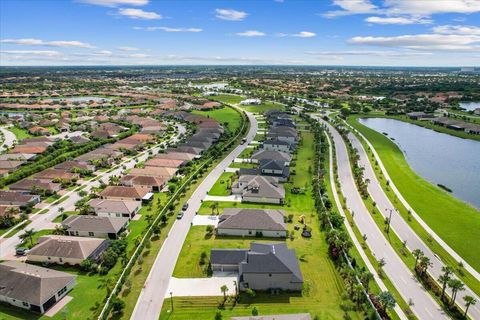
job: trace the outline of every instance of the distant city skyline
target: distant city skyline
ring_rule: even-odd
[[[278,0],[248,1],[175,1],[137,0],[64,0],[60,1],[24,0],[5,0],[0,2],[0,66],[27,65],[230,65],[338,65],[361,66],[444,66],[471,67],[480,65],[480,0],[334,0],[310,1]]]

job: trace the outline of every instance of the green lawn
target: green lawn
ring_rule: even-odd
[[[227,196],[231,194],[230,187],[234,175],[236,179],[236,174],[234,173],[228,172],[224,172],[209,191],[208,194],[214,196]]]
[[[238,95],[234,95],[222,94],[223,95],[211,96],[210,95],[209,99],[221,102],[228,104],[237,104],[246,98]]]
[[[230,168],[257,168],[258,166],[258,164],[256,163],[246,163],[234,162],[229,165]]]
[[[295,169],[296,175],[292,176],[292,182],[285,184],[286,190],[286,204],[282,206],[278,205],[218,202],[221,212],[222,208],[233,207],[268,208],[284,209],[287,214],[294,214],[293,223],[288,224],[288,229],[292,231],[300,216],[305,215],[307,223],[312,229],[312,238],[308,239],[302,238],[298,231],[294,231],[294,240],[286,240],[277,239],[273,241],[285,241],[290,248],[295,248],[305,282],[303,293],[299,294],[282,294],[273,296],[269,294],[260,294],[254,299],[248,302],[246,297],[242,296],[240,302],[235,307],[230,306],[221,312],[226,320],[231,316],[250,315],[253,306],[257,307],[261,315],[269,314],[310,312],[312,316],[318,315],[322,319],[340,319],[345,316],[341,306],[348,303],[341,298],[344,291],[343,283],[328,255],[328,247],[325,241],[325,234],[321,231],[314,207],[313,197],[311,196],[313,175],[311,171],[312,162],[314,158],[313,137],[312,133],[302,133],[303,138],[299,147],[298,156],[303,161],[298,161]],[[200,254],[205,251],[208,257],[212,248],[248,248],[251,241],[272,241],[272,239],[260,238],[220,237],[206,236],[206,226],[198,226],[191,228],[181,252],[174,271],[174,276],[181,277],[205,277],[206,273],[199,264]],[[169,319],[212,319],[217,311],[218,303],[216,297],[205,298],[201,297],[183,297],[173,299],[180,304]],[[198,213],[203,214],[211,214],[210,206],[213,202],[204,202]],[[292,195],[289,190],[293,186],[307,189],[304,195]],[[171,307],[168,298],[163,305],[161,319],[167,318],[167,310]],[[352,319],[361,319],[361,315],[354,312],[348,312],[348,317]]]
[[[230,107],[223,107],[223,108],[206,111],[193,110],[192,113],[206,116],[215,119],[226,126],[230,132],[234,132],[238,128],[241,126],[241,119],[240,121],[241,116],[238,111]]]
[[[53,222],[58,223],[62,223],[60,222],[64,221],[64,217],[65,215],[65,220],[68,216],[73,215],[77,215],[80,213],[77,211],[65,211],[64,213],[56,217],[53,221]]]
[[[20,141],[24,139],[33,137],[27,130],[14,126],[10,127],[6,129],[8,130],[15,134],[16,137],[18,141]]]
[[[241,152],[238,157],[239,158],[251,158],[251,157],[255,150],[256,151],[254,148],[247,148]]]
[[[284,110],[284,106],[280,104],[272,102],[268,101],[264,102],[259,105],[242,105],[241,108],[247,111],[255,113],[263,113],[270,110],[276,110],[274,109],[280,110]]]
[[[429,226],[451,247],[467,261],[471,266],[480,272],[480,249],[475,244],[478,240],[478,230],[480,230],[480,222],[478,210],[454,197],[423,179],[412,170],[405,159],[403,154],[396,144],[382,134],[362,125],[356,121],[357,117],[350,117],[348,122],[362,133],[373,145],[383,162],[391,178],[405,199]]]

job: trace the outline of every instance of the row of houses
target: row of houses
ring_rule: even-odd
[[[410,112],[412,113],[407,113],[407,117],[413,120],[428,121],[436,125],[442,126],[456,131],[462,131],[467,133],[472,134],[480,135],[480,125],[478,124],[468,122],[447,117],[438,117],[434,114],[422,112]]]
[[[285,191],[281,183],[287,181],[290,173],[289,167],[299,139],[294,122],[288,115],[277,111],[273,111],[266,114],[269,127],[267,139],[251,157],[251,162],[259,165],[255,168],[240,168],[238,181],[232,187],[232,193],[241,195],[243,202],[283,204],[285,197]],[[303,278],[296,255],[295,250],[289,249],[285,243],[259,243],[253,242],[248,249],[211,249],[210,262],[212,272],[233,273],[238,275],[238,287],[242,292],[248,289],[264,291],[269,290],[301,291],[303,286]],[[216,230],[217,236],[228,236],[282,238],[286,238],[288,234],[284,210],[226,208],[220,217]]]
[[[152,185],[141,179],[152,177],[161,181],[165,182],[175,175],[178,168],[197,158],[221,137],[224,129],[214,120],[199,116],[181,113],[178,117],[185,121],[196,123],[199,130],[176,148],[170,148],[145,162],[145,166],[141,168],[134,168],[121,179],[122,186],[109,186],[99,193],[99,197],[88,202],[92,209],[92,215],[71,215],[61,223],[66,235],[52,235],[40,237],[38,244],[27,253],[27,262],[48,263],[77,265],[86,259],[97,261],[101,258],[102,254],[109,246],[112,240],[117,239],[127,229],[130,221],[140,209],[142,204],[150,200],[154,192],[161,190],[161,185]],[[23,264],[15,262],[0,263],[0,300],[22,308],[28,309],[42,314],[68,293],[75,286],[75,277],[70,274],[28,264]],[[76,159],[91,164],[95,153],[90,153]],[[110,158],[116,153],[107,152],[100,155]],[[188,145],[197,141],[207,141],[201,145]],[[99,149],[115,151],[107,147]],[[0,203],[3,196],[0,191]]]

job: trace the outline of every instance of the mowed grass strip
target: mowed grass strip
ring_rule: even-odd
[[[209,117],[214,119],[218,121],[225,126],[231,132],[233,132],[240,127],[242,122],[241,120],[241,116],[239,112],[230,107],[223,107],[223,108],[206,111],[202,111],[196,110],[192,111],[192,113],[201,115]]]
[[[227,196],[231,194],[230,188],[231,184],[236,177],[236,174],[231,172],[224,172],[209,191],[208,194],[214,196]]]
[[[312,316],[318,315],[321,319],[343,319],[345,314],[341,307],[349,303],[343,296],[345,291],[342,280],[328,254],[328,246],[325,240],[325,234],[320,229],[320,224],[315,212],[312,194],[312,182],[313,176],[312,169],[314,157],[313,137],[311,133],[303,132],[297,156],[301,160],[296,162],[295,173],[292,177],[292,183],[285,183],[286,193],[286,205],[276,205],[245,203],[218,202],[219,212],[226,208],[232,207],[267,208],[282,209],[286,211],[286,215],[293,214],[293,223],[286,224],[289,230],[294,232],[294,240],[240,237],[217,237],[207,234],[205,226],[196,226],[191,228],[183,247],[176,265],[173,276],[182,278],[199,277],[207,277],[206,271],[211,248],[248,248],[251,242],[255,241],[266,242],[286,242],[289,248],[295,249],[304,279],[304,289],[302,293],[285,293],[277,295],[259,293],[253,300],[241,295],[240,302],[236,306],[228,305],[221,310],[224,320],[233,316],[250,315],[254,306],[258,309],[261,315],[274,314],[309,312]],[[165,300],[160,318],[173,320],[180,319],[211,319],[215,317],[221,298],[217,297],[180,297],[174,299],[174,312],[169,315],[170,299]],[[307,223],[312,229],[312,238],[307,239],[300,236],[300,232],[294,230],[294,226],[303,214],[306,219]],[[212,214],[212,209],[216,215],[216,210],[209,207],[215,202],[204,202],[198,214]],[[363,319],[362,315],[352,311],[347,311],[348,319]],[[292,187],[304,188],[305,193],[293,195],[290,191]],[[200,258],[203,251],[207,254],[206,264],[200,266]]]
[[[475,270],[480,271],[480,249],[476,244],[478,240],[478,230],[480,230],[480,212],[471,206],[457,199],[446,192],[431,184],[416,174],[409,166],[403,154],[396,144],[383,135],[361,124],[357,120],[360,116],[349,117],[348,123],[359,131],[370,141],[380,157],[388,173],[398,189],[405,199],[420,216],[446,243],[469,263]]]

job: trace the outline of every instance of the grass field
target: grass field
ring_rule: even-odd
[[[348,122],[362,133],[373,145],[380,157],[391,178],[405,199],[429,226],[451,247],[479,272],[480,270],[480,249],[474,245],[478,240],[478,231],[480,227],[480,222],[478,210],[443,191],[420,177],[410,168],[401,151],[391,140],[379,133],[357,122],[357,117],[350,117]]]
[[[209,191],[208,194],[214,196],[226,196],[230,195],[230,186],[232,177],[236,175],[235,174],[230,172],[224,172]]]
[[[191,112],[193,113],[206,116],[215,119],[227,127],[230,132],[234,132],[238,128],[240,127],[241,123],[239,112],[229,107],[223,107],[223,108],[206,111],[201,111],[195,110]]]
[[[270,110],[275,110],[275,109],[279,110],[283,110],[284,106],[280,104],[272,102],[267,101],[265,102],[264,102],[259,105],[249,105],[241,106],[241,108],[247,111],[255,113],[263,113]]]
[[[33,137],[27,130],[14,126],[10,127],[6,129],[8,130],[15,134],[16,137],[18,141],[20,141],[24,139]]]
[[[285,210],[287,215],[294,214],[293,223],[288,224],[288,229],[292,231],[300,216],[305,215],[307,223],[312,229],[312,238],[308,239],[301,237],[298,231],[294,231],[294,239],[283,240],[275,238],[275,241],[285,241],[289,247],[295,249],[304,279],[304,289],[302,293],[273,295],[267,293],[259,295],[252,300],[242,295],[239,303],[235,306],[228,306],[221,311],[223,317],[227,320],[230,316],[251,315],[251,311],[254,306],[258,309],[261,315],[272,314],[310,312],[312,316],[318,315],[322,319],[340,319],[346,317],[350,319],[362,319],[361,315],[355,312],[349,311],[347,316],[342,308],[348,301],[342,298],[344,290],[343,283],[328,255],[328,247],[325,241],[325,234],[321,231],[315,211],[311,185],[313,176],[311,169],[314,156],[313,137],[312,133],[303,133],[297,156],[303,161],[296,161],[296,175],[292,176],[292,182],[285,184],[286,190],[286,204],[282,206],[278,205],[234,203],[219,202],[219,209],[227,207],[273,208]],[[206,236],[206,226],[199,226],[191,228],[176,264],[174,276],[181,277],[205,277],[206,273],[199,263],[201,253],[206,252],[208,257],[212,248],[248,248],[251,241],[271,241],[271,239],[259,238],[220,237]],[[177,306],[173,314],[167,317],[167,310],[171,307],[168,299],[164,301],[161,319],[213,319],[218,308],[218,297],[180,297],[174,298],[174,302]],[[210,202],[203,202],[199,214],[211,214]],[[293,187],[307,188],[305,194],[292,195],[289,190]]]
[[[238,95],[234,95],[222,94],[223,95],[211,96],[210,95],[209,99],[221,102],[228,104],[237,104],[241,102],[241,101],[245,99],[246,98]]]

